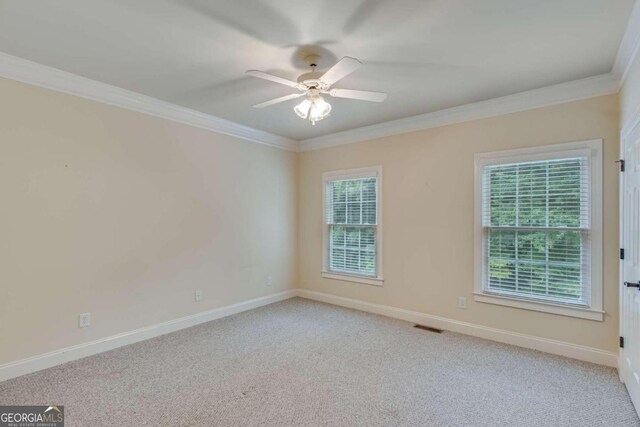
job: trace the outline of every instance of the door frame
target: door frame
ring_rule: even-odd
[[[627,140],[640,124],[640,107],[627,123],[622,126],[620,133],[619,156],[619,160],[624,160],[626,144]],[[624,314],[623,310],[624,304],[623,300],[624,296],[624,287],[622,283],[624,279],[624,264],[625,260],[619,258],[619,276],[617,285],[618,289],[619,333],[620,337],[624,337]],[[625,173],[621,172],[619,175],[619,247],[623,249],[624,241],[624,201],[625,179]],[[618,347],[618,372],[620,381],[624,383],[624,366],[622,354],[623,349]],[[635,409],[640,416],[640,407]]]
[[[622,284],[624,277],[624,260],[619,258],[619,274],[616,286],[618,290],[619,332],[619,337],[624,337],[624,329],[625,323],[624,318],[624,294]],[[623,249],[624,239],[624,214],[625,210],[624,201],[624,194],[625,186],[624,173],[621,172],[618,174],[619,178],[618,184],[619,188],[619,247]],[[619,346],[618,351],[618,373],[620,381],[624,383],[624,371],[623,348]],[[626,143],[626,136],[628,132],[621,131],[620,135],[619,152],[619,160],[623,160]]]

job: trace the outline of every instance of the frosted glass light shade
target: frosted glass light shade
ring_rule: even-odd
[[[314,99],[310,108],[309,116],[309,120],[313,123],[317,121],[321,120],[329,115],[331,110],[331,105],[325,101],[322,97],[317,97],[319,98]]]
[[[294,112],[301,118],[306,119],[308,116],[310,108],[312,103],[309,99],[306,99],[294,107]]]

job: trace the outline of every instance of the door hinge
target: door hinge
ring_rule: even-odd
[[[625,170],[625,160],[621,159],[615,162],[620,164],[620,172],[624,172]]]
[[[624,337],[620,336],[619,339],[619,344],[620,348],[624,348]]]
[[[620,248],[619,252],[619,256],[620,260],[624,260],[625,258],[625,252],[624,248]]]

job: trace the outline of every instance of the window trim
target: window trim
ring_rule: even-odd
[[[475,181],[474,202],[474,301],[560,315],[600,321],[604,321],[603,300],[603,274],[602,265],[603,233],[602,198],[603,183],[602,166],[603,159],[602,138],[585,141],[557,144],[487,153],[479,153],[475,154],[474,177]],[[591,242],[591,302],[589,307],[576,306],[537,299],[491,293],[485,290],[485,279],[486,275],[484,235],[482,216],[483,195],[482,190],[483,170],[484,166],[499,164],[548,160],[585,155],[589,156],[591,185],[590,238]]]
[[[377,286],[383,286],[384,281],[383,276],[382,250],[383,246],[383,220],[382,211],[383,183],[382,166],[368,167],[353,169],[324,172],[322,182],[322,213],[323,235],[323,261],[321,275],[323,278],[360,283]],[[327,183],[331,181],[362,178],[377,177],[376,232],[376,276],[369,276],[330,271],[328,267],[329,263],[328,250],[328,241],[329,227],[326,221],[326,211],[327,205],[326,194]]]

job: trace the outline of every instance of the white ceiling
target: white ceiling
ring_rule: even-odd
[[[264,0],[260,1],[168,0],[48,0],[28,1],[0,0],[0,51],[294,139],[304,139],[511,94],[610,72],[633,6],[634,0],[350,0],[336,1]],[[389,98],[381,104],[331,98],[332,115],[314,126],[292,113],[296,100],[256,111],[251,105],[293,92],[290,88],[243,75],[246,69],[258,69],[292,79],[306,70],[302,57],[309,49],[311,45],[322,54],[318,69],[326,69],[346,54],[360,59],[365,65],[341,81],[335,87],[388,92]]]

